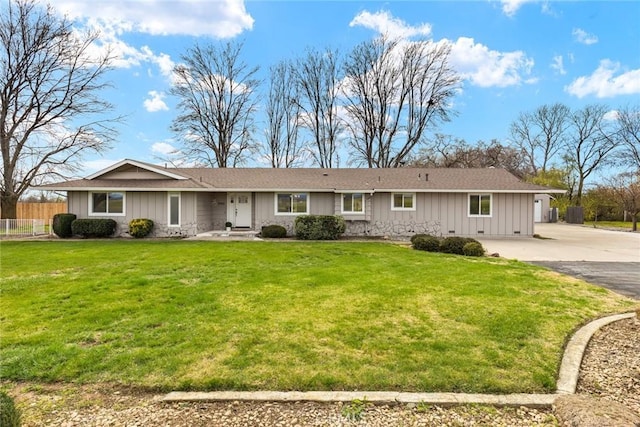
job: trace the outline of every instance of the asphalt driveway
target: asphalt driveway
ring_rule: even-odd
[[[606,287],[621,294],[640,299],[640,233],[613,231],[581,226],[555,223],[540,223],[535,225],[535,232],[542,238],[518,239],[479,239],[489,253],[498,253],[501,257],[529,262]]]

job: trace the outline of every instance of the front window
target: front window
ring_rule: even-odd
[[[415,210],[415,193],[392,193],[392,210]]]
[[[169,212],[169,226],[180,226],[180,193],[169,193],[169,198],[168,202],[169,204],[168,208]]]
[[[342,196],[342,213],[364,213],[364,195],[361,193],[344,193]]]
[[[125,211],[125,193],[121,192],[94,192],[90,194],[90,208],[89,213],[92,215],[124,215]]]
[[[278,193],[276,196],[276,214],[304,214],[308,213],[308,194],[304,193]]]
[[[491,194],[469,194],[469,216],[478,216],[485,217],[491,216]]]

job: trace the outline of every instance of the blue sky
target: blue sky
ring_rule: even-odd
[[[447,40],[452,46],[451,63],[463,78],[462,89],[452,105],[459,115],[437,130],[472,142],[495,139],[507,143],[509,124],[521,113],[542,105],[560,102],[577,109],[592,103],[605,103],[613,109],[640,101],[640,1],[601,1],[547,2],[520,0],[497,1],[334,1],[190,0],[53,0],[53,7],[73,19],[78,27],[89,26],[101,29],[100,48],[109,45],[117,54],[116,68],[108,75],[114,89],[103,95],[116,106],[117,112],[128,116],[120,127],[118,142],[109,150],[99,155],[86,155],[81,175],[86,175],[124,158],[155,162],[169,151],[181,147],[169,128],[175,115],[177,100],[169,95],[172,67],[180,62],[180,56],[195,43],[214,43],[234,39],[244,41],[243,58],[248,64],[260,66],[260,77],[267,79],[269,67],[283,59],[300,57],[308,46],[323,49],[330,46],[346,53],[357,43],[384,34],[413,39],[420,37],[436,41]],[[261,166],[260,160],[246,166]]]

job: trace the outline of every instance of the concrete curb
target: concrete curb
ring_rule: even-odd
[[[579,329],[572,337],[567,344],[561,364],[557,384],[556,394],[509,394],[505,395],[450,393],[424,393],[369,391],[312,391],[308,392],[254,391],[249,392],[237,391],[195,392],[171,392],[158,400],[165,402],[203,402],[226,401],[287,402],[307,401],[316,402],[349,402],[358,399],[377,404],[417,403],[432,404],[442,406],[451,406],[465,404],[480,404],[513,407],[548,408],[552,406],[556,398],[562,395],[575,393],[582,358],[588,342],[595,332],[605,325],[621,320],[634,317],[636,313],[624,313],[595,320]]]
[[[623,319],[635,317],[635,312],[627,313],[609,316],[592,321],[578,330],[567,343],[561,364],[558,377],[556,394],[571,394],[575,393],[581,364],[585,349],[594,333],[604,326]]]

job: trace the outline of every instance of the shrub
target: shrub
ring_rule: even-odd
[[[78,235],[86,238],[93,237],[99,238],[104,237],[108,237],[114,234],[117,224],[115,220],[111,219],[78,219],[73,221],[71,225],[72,231],[74,235]]]
[[[411,244],[413,245],[415,240],[420,238],[422,237],[426,237],[431,235],[425,234],[414,234],[410,239]]]
[[[77,216],[71,213],[60,213],[53,216],[53,221],[52,225],[53,231],[58,237],[63,238],[68,238],[73,236],[71,225],[74,220],[76,220]]]
[[[129,222],[129,233],[132,237],[139,238],[143,238],[149,235],[153,228],[154,224],[152,220],[148,219],[134,219]]]
[[[0,426],[5,427],[20,427],[20,412],[15,406],[13,399],[9,395],[2,391],[0,391]]]
[[[447,253],[451,254],[464,255],[464,246],[468,243],[480,243],[476,240],[471,238],[466,238],[455,236],[451,236],[443,239],[440,243],[440,252]]]
[[[469,242],[464,245],[463,250],[463,254],[467,256],[475,256],[479,257],[484,256],[485,251],[482,245],[478,242]]]
[[[337,240],[341,234],[343,234],[346,228],[345,222],[343,218],[339,216],[323,215],[307,215],[303,216],[298,216],[295,221],[295,233],[297,238],[304,240]]]
[[[262,237],[269,238],[282,238],[286,237],[287,233],[286,228],[280,225],[270,225],[262,227],[261,233]]]
[[[412,247],[417,250],[432,252],[438,252],[440,247],[440,240],[434,236],[426,235],[416,235],[414,239],[412,236]]]

